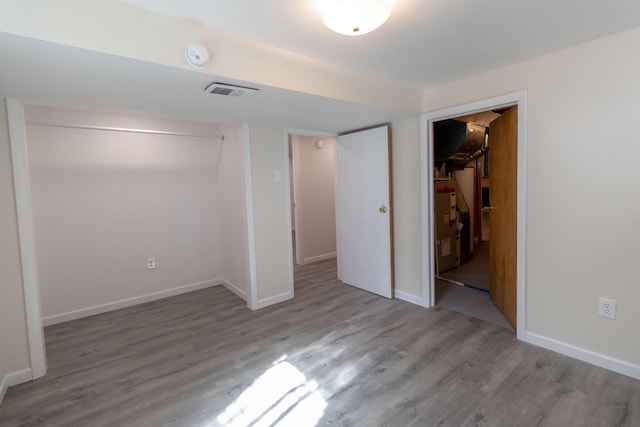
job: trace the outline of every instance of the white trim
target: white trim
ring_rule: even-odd
[[[246,299],[248,307],[252,310],[258,309],[257,290],[257,279],[255,229],[255,221],[253,197],[252,172],[250,141],[250,127],[248,123],[242,123],[243,162],[245,191],[245,206],[246,210],[247,232],[248,281],[249,285]]]
[[[422,243],[423,299],[423,306],[430,307],[435,304],[434,289],[435,288],[433,251],[434,243],[432,208],[433,204],[433,175],[431,171],[431,161],[433,157],[432,136],[432,122],[496,108],[513,105],[518,105],[517,198],[517,328],[517,338],[525,341],[526,323],[526,210],[528,133],[527,132],[527,91],[520,91],[504,95],[424,114],[421,119],[421,137],[420,154],[421,166]]]
[[[290,134],[291,140],[292,161],[293,169],[291,172],[293,174],[293,178],[289,185],[293,187],[294,218],[295,228],[296,252],[295,257],[297,265],[303,263],[302,251],[304,238],[303,237],[303,230],[300,223],[299,206],[299,201],[301,198],[299,193],[300,189],[300,171],[299,173],[300,159],[299,151],[300,146],[299,135]],[[291,188],[289,188],[289,189],[291,193]]]
[[[340,226],[342,222],[341,217],[340,201],[338,196],[339,192],[339,183],[338,158],[339,144],[337,136],[335,139],[334,160],[333,158],[334,166],[334,191],[335,207],[336,241],[336,272],[338,280],[342,281],[342,276],[343,267],[342,265],[343,255],[341,244],[341,237],[342,235]]]
[[[287,134],[302,136],[317,137],[325,137],[336,138],[338,133],[331,132],[315,131],[304,130],[300,129],[286,128]]]
[[[414,304],[418,305],[423,306],[423,302],[424,300],[422,296],[419,296],[408,293],[403,291],[395,290],[394,291],[394,297],[400,300],[401,300]]]
[[[528,142],[527,99],[527,92],[523,91],[519,93],[517,102],[518,106],[518,130],[517,179],[517,251],[517,317],[516,321],[517,325],[517,338],[521,340],[525,340],[526,325],[526,248],[527,187]]]
[[[167,136],[175,136],[212,139],[215,138],[224,140],[224,135],[220,134],[197,134],[176,132],[147,129],[112,127],[87,125],[51,123],[39,121],[26,121],[26,125],[30,126],[47,127],[72,129],[105,131],[112,132],[137,133]]]
[[[6,102],[9,133],[13,170],[13,174],[20,247],[27,330],[32,378],[38,378],[46,374],[46,358],[43,328],[41,320],[41,306],[35,242],[35,232],[26,140],[25,118],[23,105],[20,100],[7,98]]]
[[[306,258],[300,263],[303,264],[307,264],[324,260],[334,258],[336,258],[336,252],[330,252],[332,253],[328,253],[311,257]]]
[[[133,297],[107,303],[84,308],[49,316],[43,317],[43,325],[47,326],[68,321],[111,311],[144,303],[190,292],[214,286],[222,285],[225,283],[220,279],[214,279],[195,283]]]
[[[247,299],[247,293],[239,287],[236,285],[223,278],[221,278],[217,280],[226,288],[241,298],[246,301]]]
[[[258,301],[257,308],[261,309],[278,303],[289,300],[293,298],[293,293],[289,291],[283,293],[272,296]]]
[[[433,198],[433,180],[431,168],[426,166],[431,164],[432,157],[433,159],[432,128],[430,121],[425,113],[421,118],[420,141],[420,173],[421,203],[421,246],[422,260],[421,264],[422,276],[422,297],[419,305],[429,308],[435,305],[434,287],[432,286],[435,276],[435,266],[433,254],[434,229],[432,204]]]
[[[287,213],[285,217],[287,234],[286,239],[287,243],[288,263],[288,291],[292,299],[294,296],[294,284],[293,261],[293,248],[291,236],[292,225],[291,210],[291,191],[290,187],[291,179],[291,174],[289,158],[289,134],[286,128],[283,132],[284,156],[284,178],[286,181],[284,186],[285,188],[285,204]]]
[[[0,404],[4,397],[6,392],[9,387],[24,383],[29,381],[33,379],[32,370],[29,368],[18,371],[9,373],[8,373],[3,377],[0,383]]]
[[[640,380],[640,365],[636,365],[598,353],[579,347],[537,334],[530,332],[526,332],[526,341],[532,344],[600,367]]]

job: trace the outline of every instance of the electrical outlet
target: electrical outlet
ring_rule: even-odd
[[[599,298],[599,316],[612,319],[616,319],[616,300],[609,299],[603,298]]]
[[[151,270],[156,268],[156,265],[155,258],[147,258],[147,266],[148,270]]]

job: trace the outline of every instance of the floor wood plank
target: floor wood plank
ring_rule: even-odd
[[[274,417],[266,425],[284,425],[298,410],[304,414],[303,420],[290,425],[301,427],[314,420],[311,403],[324,405],[318,425],[349,426],[640,426],[640,381],[626,377],[516,340],[512,330],[443,308],[426,309],[398,300],[388,300],[337,282],[335,259],[296,267],[296,299],[253,312],[236,295],[219,286],[48,327],[45,331],[49,370],[45,378],[10,388],[0,408],[0,426],[181,426],[260,425],[269,416]],[[277,380],[267,388],[268,405],[257,418],[241,423],[260,399],[250,395],[273,374]],[[290,375],[274,374],[286,368]],[[249,406],[241,406],[248,395]]]

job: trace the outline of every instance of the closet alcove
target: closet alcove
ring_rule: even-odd
[[[43,323],[49,325],[201,288],[223,284],[245,300],[247,287],[246,271],[247,259],[241,131],[239,126],[191,122],[123,112],[80,110],[27,105],[25,109],[25,127],[34,221],[35,241]],[[153,259],[156,268],[148,269],[148,259]]]

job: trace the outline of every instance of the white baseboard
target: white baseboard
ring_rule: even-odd
[[[257,305],[257,309],[259,309],[267,307],[293,298],[293,293],[288,291],[283,293],[258,301]]]
[[[422,297],[407,293],[403,291],[395,290],[394,291],[394,297],[401,300],[418,305],[424,307],[425,303]]]
[[[331,252],[333,253],[329,253],[311,257],[307,258],[304,258],[302,264],[306,264],[320,261],[328,259],[335,258],[336,256],[336,252]]]
[[[8,388],[12,386],[24,383],[29,381],[33,378],[31,369],[27,368],[19,371],[6,374],[2,379],[2,381],[0,384],[0,404],[3,399]]]
[[[223,278],[221,278],[217,280],[224,286],[232,292],[237,295],[245,301],[247,301],[247,292],[241,289],[237,286]]]
[[[636,379],[640,379],[640,366],[575,346],[530,332],[526,332],[525,337],[527,342],[588,363],[619,373]]]
[[[181,294],[214,286],[223,284],[220,279],[214,279],[205,281],[181,286],[174,288],[152,293],[116,301],[49,316],[43,317],[42,321],[44,326],[51,325],[89,316],[131,306],[151,301]]]

